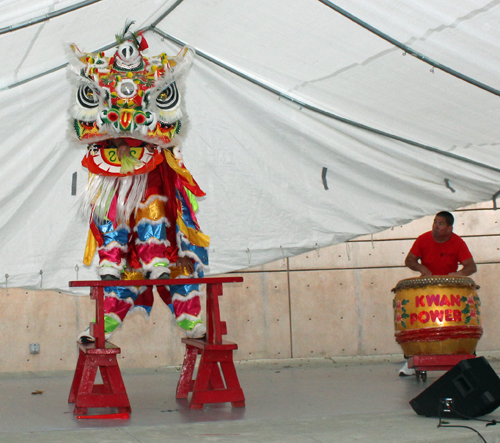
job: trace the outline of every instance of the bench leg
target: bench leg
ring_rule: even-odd
[[[234,407],[245,407],[245,398],[237,376],[232,354],[233,350],[208,350],[204,349],[202,353],[197,376],[194,382],[193,391],[190,406],[191,409],[201,409],[205,403],[216,403],[231,402]]]
[[[190,409],[202,409],[204,403],[209,402],[203,400],[207,400],[203,395],[204,393],[209,392],[209,387],[210,379],[213,369],[214,363],[207,362],[205,358],[205,352],[202,352],[201,358],[196,379],[194,382],[193,392],[190,404]]]
[[[76,393],[75,400],[74,414],[77,415],[78,414],[82,415],[87,413],[88,406],[82,403],[82,399],[85,395],[87,397],[92,394],[94,387],[95,378],[97,373],[97,367],[87,365],[87,355],[85,358],[84,367],[82,371],[82,375],[80,380],[78,389]]]
[[[177,387],[176,394],[176,398],[187,398],[189,393],[193,390],[194,381],[193,380],[193,375],[196,363],[197,356],[199,352],[198,348],[190,345],[186,345],[186,351],[184,359],[180,377]]]
[[[221,362],[220,364],[226,381],[227,389],[233,391],[233,396],[232,407],[245,407],[245,400],[243,392],[241,388],[234,364],[231,354],[231,361]]]
[[[223,389],[226,387],[219,364],[218,362],[214,362],[211,366],[211,370],[209,380],[209,389],[214,390],[218,390]]]
[[[75,403],[77,393],[79,389],[82,377],[84,366],[85,358],[85,354],[79,349],[79,355],[76,368],[71,387],[69,396],[68,403]]]

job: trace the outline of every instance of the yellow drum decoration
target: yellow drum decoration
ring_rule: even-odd
[[[483,333],[480,321],[480,300],[476,292],[479,288],[471,278],[467,277],[441,276],[429,276],[401,280],[392,291],[395,295],[393,303],[396,342],[400,344],[406,356],[423,355],[441,355],[474,354],[477,344]]]

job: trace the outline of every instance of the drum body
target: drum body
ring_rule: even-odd
[[[395,294],[393,303],[394,313],[395,334],[396,342],[401,345],[405,356],[422,355],[440,355],[471,354],[475,352],[477,344],[483,333],[480,318],[480,300],[476,292],[478,288],[472,279],[467,277],[437,276],[402,279],[393,290]]]

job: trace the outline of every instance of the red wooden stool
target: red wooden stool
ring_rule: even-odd
[[[205,403],[218,403],[231,402],[234,407],[245,407],[245,398],[238,379],[233,359],[233,351],[238,348],[236,343],[222,340],[222,336],[227,334],[226,322],[220,320],[219,302],[218,297],[222,295],[222,282],[207,284],[206,312],[208,329],[206,339],[195,339],[183,338],[182,342],[186,344],[186,352],[177,389],[177,398],[187,398],[190,392],[193,392],[190,403],[190,409],[202,409]],[[193,376],[198,354],[201,354],[196,380]],[[232,281],[243,281],[242,278]]]
[[[121,352],[120,348],[111,343],[105,341],[104,323],[103,286],[93,286],[91,292],[91,298],[96,300],[96,321],[90,324],[90,332],[95,338],[95,343],[85,344],[78,343],[79,349],[79,356],[69,396],[68,403],[75,403],[74,410],[75,415],[86,415],[89,408],[117,408],[119,413],[131,412],[130,404],[118,364],[117,355]],[[98,369],[101,375],[103,384],[94,384]],[[71,286],[81,286],[71,284],[77,282],[70,282]]]

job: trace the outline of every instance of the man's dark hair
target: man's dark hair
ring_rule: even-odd
[[[446,211],[443,211],[436,214],[436,217],[441,217],[445,219],[447,224],[450,226],[453,226],[454,222],[454,218],[452,214]]]

